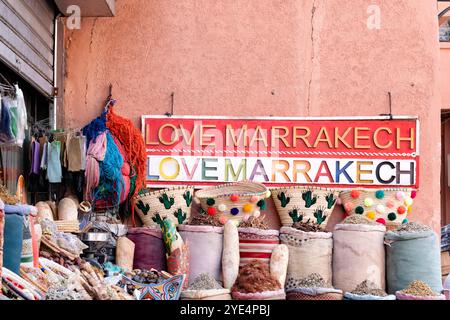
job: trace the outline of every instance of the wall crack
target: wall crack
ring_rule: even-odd
[[[311,93],[312,81],[314,66],[315,53],[314,40],[314,20],[316,9],[316,5],[315,0],[313,0],[311,14],[311,71],[309,80],[308,91],[307,116],[311,115],[310,114],[311,100]]]

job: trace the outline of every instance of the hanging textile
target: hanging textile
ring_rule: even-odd
[[[105,157],[107,144],[106,133],[103,133],[95,137],[97,138],[91,142],[87,151],[86,160],[86,170],[85,172],[86,182],[85,199],[91,201],[92,199],[92,193],[94,189],[98,186],[100,178],[99,162],[103,161]]]
[[[124,162],[119,150],[110,132],[106,132],[107,141],[106,146],[106,151],[104,159],[100,164],[100,175],[99,184],[95,193],[95,199],[101,199],[109,201],[113,199],[111,205],[118,205],[120,202],[120,197],[123,186],[123,180],[121,170]]]
[[[106,112],[103,112],[101,116],[96,118],[90,123],[82,129],[83,134],[86,136],[87,143],[90,143],[97,138],[100,134],[104,133],[107,129],[106,124]]]
[[[40,171],[40,153],[41,155],[40,148],[40,143],[37,141],[36,141],[33,139],[31,146],[31,170],[30,174],[34,174],[38,175]]]
[[[82,148],[83,141],[83,137],[75,134],[70,133],[67,137],[67,145],[66,149],[67,155],[67,161],[68,165],[67,168],[69,172],[77,172],[82,170],[82,158],[83,146]]]
[[[7,97],[0,97],[1,101],[0,123],[0,142],[6,144],[12,143],[14,139],[14,135],[11,128],[11,120],[10,107],[6,98]]]
[[[15,136],[17,145],[22,147],[25,137],[25,130],[28,129],[27,118],[27,113],[24,99],[24,95],[22,91],[17,84],[15,85],[16,95],[13,104],[13,111],[16,117],[16,132]]]
[[[60,155],[61,155],[61,141],[54,141],[47,143],[47,178],[50,183],[60,183],[62,179],[62,172]]]
[[[23,155],[23,151],[20,147],[12,145],[5,145],[0,147],[1,154],[3,171],[3,183],[11,194],[15,194],[17,187],[17,180],[19,176],[22,172]]]
[[[130,182],[130,188],[134,192],[131,195],[131,211],[133,223],[135,226],[134,215],[134,207],[135,196],[144,185],[146,174],[146,150],[144,141],[141,133],[134,125],[131,121],[115,114],[113,106],[111,104],[108,109],[107,118],[107,127],[111,132],[122,144],[128,156],[131,165],[131,169],[137,173]]]

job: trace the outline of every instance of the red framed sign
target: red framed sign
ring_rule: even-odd
[[[383,117],[288,118],[272,117],[164,116],[142,116],[142,133],[146,144],[148,165],[146,182],[148,187],[158,187],[178,185],[193,185],[199,187],[235,181],[248,180],[262,182],[271,187],[289,184],[330,186],[346,188],[355,187],[419,187],[419,119],[409,116]]]

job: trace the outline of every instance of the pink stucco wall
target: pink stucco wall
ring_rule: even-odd
[[[81,127],[101,112],[109,83],[113,84],[113,94],[119,101],[118,112],[139,124],[139,117],[144,114],[162,114],[170,110],[171,92],[175,93],[174,114],[229,115],[326,116],[376,115],[389,112],[388,91],[392,92],[394,114],[419,115],[421,123],[421,186],[412,219],[426,222],[438,230],[440,225],[440,109],[438,65],[439,54],[436,2],[428,0],[415,0],[377,1],[381,8],[381,30],[367,29],[367,9],[373,0],[255,0],[251,1],[169,0],[118,0],[116,18],[83,18],[81,30],[66,30],[66,68],[64,105],[61,110],[63,126],[72,128]]]

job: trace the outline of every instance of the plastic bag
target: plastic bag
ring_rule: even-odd
[[[86,245],[80,240],[75,235],[66,233],[58,233],[56,236],[58,246],[76,255],[80,255],[83,251],[83,250],[88,248],[88,246]]]

